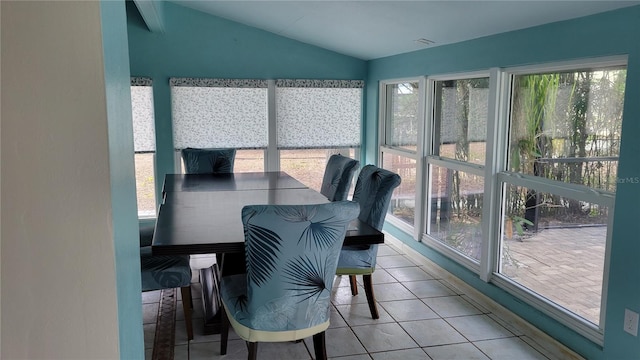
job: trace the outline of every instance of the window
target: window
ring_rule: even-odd
[[[268,144],[268,132],[267,81],[259,80],[199,79],[189,78],[170,78],[172,105],[173,139],[176,152],[188,147],[201,148],[237,148],[234,171],[264,171],[264,153]]]
[[[415,221],[415,194],[417,175],[417,161],[413,158],[391,153],[387,151],[382,154],[382,167],[393,172],[398,174],[401,178],[401,184],[394,191],[392,195],[388,213],[397,219],[409,225],[413,225]]]
[[[155,125],[153,99],[153,91],[151,79],[147,78],[131,78],[131,85],[132,115],[133,124],[134,146],[134,151],[138,214],[139,218],[151,217],[155,217],[156,213],[155,180]]]
[[[564,309],[569,313],[596,328],[602,324],[603,292],[606,248],[616,183],[626,71],[620,62],[613,64],[594,64],[575,69],[554,71],[515,71],[510,74],[511,103],[507,144],[507,167],[499,176],[502,193],[500,248],[501,254],[497,273],[509,281]]]
[[[320,192],[325,168],[328,160],[331,155],[338,153],[352,158],[356,158],[356,149],[347,149],[306,149],[284,150],[280,150],[280,169],[292,176],[310,188]],[[354,180],[350,193],[352,195],[355,183]]]
[[[533,74],[514,75],[512,82],[512,100],[509,148],[509,171],[542,177],[568,183],[579,184],[602,190],[615,190],[625,80],[626,71],[619,67],[594,70],[573,71]]]
[[[258,80],[171,78],[172,111],[174,146],[177,151],[187,147],[210,148],[237,148],[234,172],[244,172],[282,169],[314,189],[320,189],[326,162],[331,154],[340,153],[352,157],[357,157],[361,139],[363,81],[334,80]],[[181,164],[180,158],[176,152],[176,164]]]
[[[480,279],[493,283],[597,343],[602,344],[603,334],[608,245],[617,182],[632,180],[617,178],[626,77],[626,57],[613,57],[600,59],[459,74],[431,76],[424,80],[382,81],[380,88],[380,165],[401,174],[404,188],[393,194],[389,221],[449,258],[477,273]],[[427,116],[422,121],[421,108],[424,101]]]
[[[277,80],[275,89],[276,101],[277,147],[279,151],[280,169],[288,173],[315,190],[320,190],[326,164],[331,155],[337,153],[357,159],[361,140],[362,104],[363,81],[301,80]]]
[[[420,100],[419,93],[420,87],[418,81],[389,84],[386,85],[387,113],[386,111],[385,142],[386,145],[408,150],[413,152],[417,151]]]
[[[472,268],[477,270],[481,257],[483,243],[482,214],[484,195],[484,168],[486,153],[486,139],[488,116],[489,77],[485,74],[433,80],[433,122],[431,134],[432,146],[428,151],[427,162],[428,166],[427,223],[426,233],[429,239],[435,241],[434,245],[453,256],[470,263]]]
[[[400,175],[402,182],[392,195],[387,219],[392,222],[411,231],[419,228],[416,215],[416,190],[418,186],[419,153],[418,140],[421,135],[423,113],[423,79],[409,79],[408,80],[388,81],[382,83],[380,88],[381,96],[381,136],[380,163],[382,167]],[[414,235],[418,236],[417,230]]]
[[[487,121],[488,111],[489,77],[450,80],[435,81],[435,120],[433,133],[435,146],[434,154],[444,158],[481,165],[485,163]]]

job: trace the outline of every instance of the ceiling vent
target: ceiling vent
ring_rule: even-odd
[[[430,45],[434,44],[435,42],[431,40],[424,38],[420,38],[413,41],[418,44],[427,46]]]

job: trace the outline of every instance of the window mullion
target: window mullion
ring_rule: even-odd
[[[531,175],[506,172],[502,172],[497,175],[499,182],[524,187],[565,197],[606,206],[612,208],[614,204],[615,194],[607,191],[590,188],[584,185],[560,182]]]
[[[497,242],[500,232],[500,219],[501,213],[500,208],[501,186],[497,179],[498,172],[504,167],[506,142],[505,135],[506,131],[505,124],[508,122],[499,120],[506,118],[507,113],[503,103],[507,94],[508,84],[502,72],[496,68],[492,68],[490,74],[488,114],[487,125],[486,154],[484,173],[484,200],[482,230],[483,237],[482,242],[479,277],[484,281],[489,281],[497,263],[496,259],[500,256]]]
[[[424,191],[425,171],[426,164],[424,160],[425,158],[425,133],[427,118],[427,105],[426,94],[428,94],[428,89],[426,83],[426,77],[420,77],[419,82],[418,111],[417,115],[418,131],[417,138],[416,161],[416,180],[414,218],[414,228],[413,234],[414,240],[419,241],[422,234],[422,230],[426,221],[426,217],[424,215],[426,202],[424,197],[425,193]]]
[[[382,159],[382,147],[387,145],[386,137],[387,129],[390,125],[388,124],[390,116],[388,107],[387,103],[388,95],[388,87],[386,82],[380,82],[379,87],[379,92],[380,96],[378,114],[384,118],[379,119],[379,128],[378,143],[380,146],[378,153],[378,159]]]
[[[484,166],[476,164],[468,163],[451,159],[441,157],[437,156],[428,156],[427,161],[428,163],[454,170],[467,172],[468,173],[479,176],[485,176]]]
[[[426,83],[425,95],[426,101],[425,105],[424,130],[424,145],[421,157],[423,168],[420,174],[422,182],[421,191],[424,195],[421,201],[421,206],[424,210],[424,215],[422,220],[425,224],[419,228],[424,235],[430,233],[430,221],[426,220],[431,218],[431,208],[429,205],[429,192],[432,186],[431,182],[430,169],[427,157],[433,154],[435,137],[434,133],[435,99],[435,81],[427,78]]]
[[[277,148],[277,140],[276,93],[276,80],[267,80],[268,88],[267,94],[268,132],[268,144],[265,156],[265,169],[268,171],[279,171],[280,167],[279,164],[279,152]]]

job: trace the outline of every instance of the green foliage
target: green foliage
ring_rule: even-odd
[[[533,165],[536,159],[547,156],[547,141],[544,131],[544,125],[545,119],[551,119],[555,114],[556,102],[560,77],[559,74],[537,74],[517,77],[515,87],[521,91],[515,92],[519,115],[524,118],[519,123],[524,127],[518,130],[516,141],[511,142],[516,144],[516,148],[512,149],[511,167],[513,171],[522,171],[526,173],[534,173]]]
[[[534,226],[533,222],[530,221],[522,217],[514,215],[511,216],[511,217],[513,225],[515,228],[518,235],[520,236],[524,235],[524,229],[523,225]]]
[[[605,190],[615,190],[620,133],[626,74],[626,69],[613,68],[598,70],[576,71],[515,76],[513,86],[513,100],[511,114],[509,169],[516,172],[543,177],[561,182],[584,185],[593,188]],[[565,212],[570,219],[583,211],[580,202],[567,199],[560,203],[554,198],[548,203],[556,205],[545,208],[544,216],[553,216]],[[526,201],[526,192],[510,193],[508,213],[523,213]]]

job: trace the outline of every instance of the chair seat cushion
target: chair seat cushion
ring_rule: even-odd
[[[371,274],[375,269],[378,245],[372,245],[365,247],[355,245],[353,246],[343,246],[340,253],[336,274],[339,275],[350,275]]]
[[[189,264],[189,256],[153,256],[151,252],[151,246],[140,247],[141,258],[142,291],[147,291],[188,286],[191,284],[191,270]]]
[[[283,299],[278,299],[266,304],[253,314],[247,314],[247,286],[246,273],[223,277],[221,281],[221,299],[230,322],[238,335],[246,341],[255,342],[273,342],[292,341],[309,337],[326,330],[329,325],[328,304],[321,304],[321,300],[312,306],[299,306],[299,300],[294,296]],[[293,324],[306,324],[306,326],[297,326]],[[303,314],[300,309],[306,309]]]

